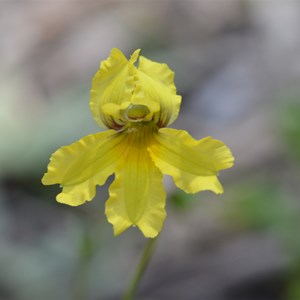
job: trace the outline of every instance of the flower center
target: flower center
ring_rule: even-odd
[[[134,105],[130,104],[125,113],[126,118],[130,121],[135,122],[142,121],[150,112],[149,108],[147,106],[143,105]]]

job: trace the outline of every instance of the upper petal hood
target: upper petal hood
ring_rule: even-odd
[[[174,72],[171,71],[166,64],[154,62],[141,56],[139,60],[139,65],[137,69],[134,64],[138,60],[139,50],[135,51],[128,61],[121,51],[117,49],[113,49],[108,59],[102,62],[99,70],[93,78],[91,93],[90,107],[95,120],[98,124],[107,126],[108,128],[119,129],[123,128],[126,124],[134,122],[154,122],[159,127],[164,127],[171,123],[176,119],[180,109],[181,97],[176,94],[176,88],[174,84]],[[144,112],[148,111],[139,118],[128,112],[136,111],[135,106],[145,107]]]
[[[101,63],[100,68],[93,78],[91,91],[90,108],[96,122],[101,126],[117,129],[123,126],[124,122],[120,118],[119,114],[120,109],[125,109],[130,104],[133,91],[135,88],[135,82],[136,68],[134,67],[134,63],[138,57],[139,50],[135,51],[128,61],[121,51],[115,48],[111,52],[109,58]],[[113,105],[115,108],[112,114],[105,113],[103,110],[106,104]]]
[[[176,94],[176,88],[174,84],[174,72],[170,70],[168,66],[165,64],[154,62],[142,56],[141,55],[139,62],[139,66],[137,74],[137,85],[143,93],[144,99],[149,99],[159,105],[160,110],[155,116],[155,123],[160,127],[164,127],[173,122],[177,118],[180,108],[181,100],[181,96]]]

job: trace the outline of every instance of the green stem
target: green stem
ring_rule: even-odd
[[[158,238],[154,238],[148,240],[145,248],[140,260],[133,277],[124,295],[123,300],[133,300],[138,287],[144,273],[148,265],[154,251],[155,246],[157,239]]]

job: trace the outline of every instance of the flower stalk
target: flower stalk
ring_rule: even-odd
[[[148,239],[147,243],[141,257],[134,274],[123,297],[123,300],[133,300],[139,286],[141,280],[143,276],[152,257],[158,237],[152,239]]]

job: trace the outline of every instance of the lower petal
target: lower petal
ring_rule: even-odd
[[[95,195],[95,186],[104,184],[106,180],[114,171],[116,166],[116,162],[123,153],[122,142],[123,136],[112,130],[89,135],[70,145],[62,147],[52,154],[48,168],[42,179],[42,183],[45,185],[60,184],[63,189],[61,193],[57,196],[57,201],[63,203],[75,206],[82,204],[86,201],[92,199]]]
[[[124,162],[119,167],[116,173],[116,177],[109,190],[110,197],[106,203],[106,215],[109,222],[114,226],[114,234],[118,235],[131,226],[138,226],[145,236],[151,238],[155,237],[161,230],[164,220],[166,216],[165,207],[166,196],[162,182],[162,174],[153,163],[145,148],[129,147],[128,151],[124,158]]]
[[[223,188],[217,177],[218,171],[223,169],[230,168],[233,164],[234,159],[228,147],[223,142],[208,137],[198,141],[194,139],[185,131],[166,128],[161,128],[155,137],[155,141],[149,148],[150,155],[157,167],[165,174],[172,176],[176,185],[180,188],[189,193],[195,193],[202,190],[210,190],[216,193],[223,193]]]

